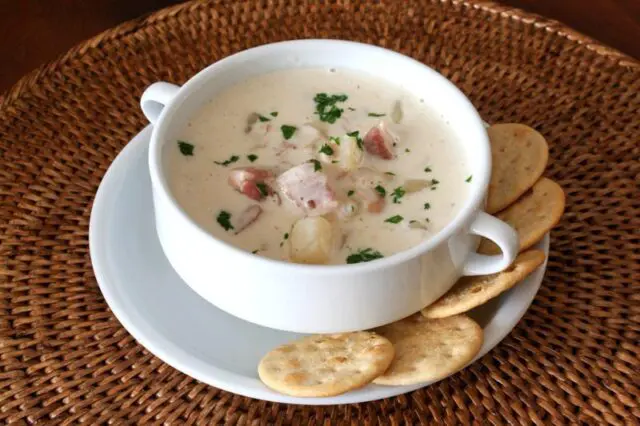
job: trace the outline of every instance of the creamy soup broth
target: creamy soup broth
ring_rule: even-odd
[[[170,188],[177,201],[192,219],[217,238],[257,255],[300,263],[331,264],[354,263],[389,256],[412,247],[434,235],[452,220],[467,198],[472,178],[468,161],[454,132],[440,115],[406,89],[369,75],[344,70],[297,69],[276,72],[247,80],[229,88],[204,105],[182,130],[167,158]]]

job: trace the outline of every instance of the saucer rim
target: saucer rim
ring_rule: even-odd
[[[263,385],[256,376],[252,378],[206,363],[172,343],[170,339],[147,326],[142,316],[127,304],[126,297],[110,283],[107,258],[109,248],[99,243],[105,231],[99,224],[105,221],[109,211],[101,207],[107,203],[116,185],[125,180],[128,163],[132,160],[139,150],[147,151],[153,126],[149,125],[133,137],[112,162],[99,185],[92,207],[89,226],[89,242],[90,256],[96,280],[106,302],[116,318],[135,340],[165,363],[197,380],[223,390],[236,394],[266,401],[307,405],[329,405],[372,401],[404,394],[430,385],[436,382],[394,387],[370,385],[356,391],[332,397],[320,398],[302,398],[279,394]],[[480,351],[472,361],[463,368],[445,377],[454,375],[494,349],[516,326],[529,308],[539,289],[545,273],[549,254],[549,234],[536,246],[545,251],[545,262],[525,280],[533,282],[533,286],[529,291],[528,299],[518,311],[511,316],[511,326],[498,328],[491,342],[485,341]],[[499,307],[495,312],[492,321],[501,310]]]

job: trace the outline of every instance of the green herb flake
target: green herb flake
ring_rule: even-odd
[[[276,111],[272,112],[269,114],[273,117],[277,117],[278,116],[278,112]]]
[[[320,148],[319,152],[324,154],[330,156],[334,154],[334,150],[333,149],[330,145],[326,144],[325,144]]]
[[[386,195],[386,189],[380,185],[377,185],[375,188],[376,191],[383,197],[387,196]]]
[[[225,230],[226,231],[233,230],[234,228],[230,221],[231,217],[231,215],[228,211],[221,210],[218,215],[217,217],[217,221]]]
[[[372,117],[383,117],[387,115],[383,113],[375,113],[371,112],[367,114],[369,115],[367,116]]]
[[[260,122],[267,122],[271,120],[271,119],[267,117],[260,114],[258,114],[258,118]]]
[[[327,122],[333,124],[339,118],[340,118],[344,110],[335,106],[339,102],[345,102],[349,97],[345,94],[336,94],[330,95],[326,93],[317,93],[314,98],[314,102],[316,103],[316,109],[315,114],[318,114],[321,121]]]
[[[380,252],[371,248],[365,248],[367,249],[362,249],[355,253],[350,255],[346,259],[346,264],[353,264],[372,261],[378,259],[385,257],[380,253]]]
[[[350,190],[347,192],[347,196],[351,197],[355,192],[354,190]]]
[[[392,172],[385,172],[385,174],[391,176],[395,176],[396,174]]]
[[[329,141],[334,143],[339,146],[340,144],[340,138],[338,137],[329,136]]]
[[[424,208],[425,210],[429,210],[431,207],[430,203],[424,203]]]
[[[266,184],[262,182],[258,182],[257,181],[256,186],[263,197],[267,197],[269,194],[269,190]]]
[[[250,253],[254,254],[257,254],[259,251],[259,249],[255,249],[257,250],[254,250]]]
[[[397,224],[401,222],[404,218],[403,217],[399,215],[395,215],[386,219],[384,222],[395,224]]]
[[[347,108],[351,111],[356,111],[356,109],[351,107],[349,107]]]
[[[411,152],[409,148],[405,148],[405,152],[408,153],[410,153]]]
[[[240,158],[240,157],[236,155],[232,155],[229,159],[222,162],[214,161],[214,163],[225,167],[233,163],[237,162]]]
[[[297,129],[295,126],[287,125],[282,125],[281,128],[282,133],[285,140],[289,140],[293,136]]]
[[[354,131],[347,133],[347,136],[351,137],[356,139],[357,145],[362,151],[363,149],[363,141],[361,137],[359,135],[359,131],[355,130],[357,131]]]
[[[187,156],[193,156],[194,145],[190,143],[183,141],[178,140],[177,143],[180,151],[182,155]]]
[[[289,233],[285,233],[283,237],[284,240],[287,240],[289,237]]]
[[[432,172],[432,169],[430,167],[426,167],[424,170],[424,172],[428,173]]]
[[[436,185],[440,183],[437,179],[432,179],[431,182],[432,185]]]
[[[249,154],[248,156],[247,154],[247,159],[251,162],[253,163],[254,162],[258,159],[258,156],[254,154]]]
[[[396,188],[395,188],[391,195],[393,198],[393,203],[398,204],[400,204],[400,200],[406,193],[405,189],[401,186]]]
[[[322,170],[322,166],[321,162],[315,159],[312,159],[308,161],[314,165],[314,171],[318,172],[318,171]]]
[[[466,182],[468,183],[472,181],[472,175],[470,175],[465,179],[465,183]]]

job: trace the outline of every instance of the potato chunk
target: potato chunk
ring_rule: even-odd
[[[293,226],[289,240],[291,260],[296,263],[311,264],[326,264],[329,260],[335,245],[335,235],[332,224],[326,219],[320,216],[309,217],[298,220]]]

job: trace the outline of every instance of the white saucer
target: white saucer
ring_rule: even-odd
[[[90,224],[90,253],[95,274],[102,292],[113,313],[138,342],[169,365],[203,382],[224,390],[257,399],[288,403],[320,405],[363,402],[402,394],[427,385],[388,387],[372,385],[340,396],[329,398],[295,398],[273,392],[258,380],[257,363],[265,353],[282,343],[296,339],[297,334],[269,329],[246,322],[221,311],[198,296],[175,273],[164,256],[155,232],[150,180],[147,168],[147,156],[151,127],[147,127],[130,142],[117,157],[103,178],[94,202]],[[470,315],[484,327],[485,340],[477,359],[497,345],[514,327],[526,311],[538,290],[547,262],[518,286],[489,303],[473,311]],[[549,235],[539,245],[548,255]],[[214,282],[214,286],[233,285],[233,283]]]

